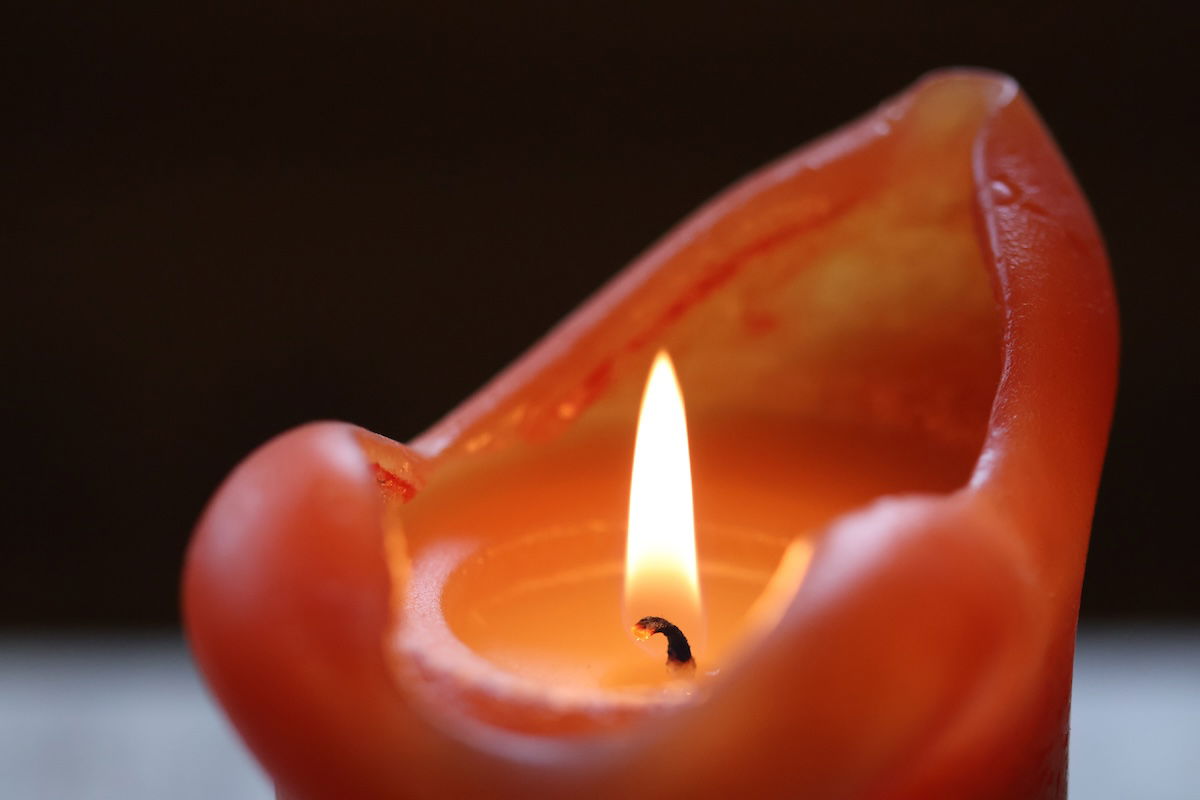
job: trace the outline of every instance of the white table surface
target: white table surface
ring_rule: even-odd
[[[201,685],[178,636],[7,636],[0,637],[0,797],[18,800],[214,800],[273,800],[270,784],[239,743]],[[1200,628],[1153,628],[1110,627],[1083,630],[1076,662],[1070,780],[1072,800],[1197,800],[1200,796]]]

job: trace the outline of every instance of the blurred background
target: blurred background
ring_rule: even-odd
[[[245,453],[278,432],[313,418],[345,418],[403,441],[456,405],[690,210],[746,172],[856,116],[939,65],[977,64],[1013,74],[1028,91],[1078,174],[1108,240],[1122,313],[1123,359],[1117,413],[1087,568],[1072,769],[1073,797],[1122,797],[1119,771],[1144,788],[1151,772],[1165,782],[1155,798],[1196,796],[1198,767],[1181,755],[1200,745],[1200,595],[1193,511],[1197,357],[1195,224],[1197,20],[1179,4],[935,3],[545,3],[465,4],[252,2],[99,4],[67,1],[22,4],[7,11],[5,161],[3,412],[10,425],[0,575],[0,768],[38,797],[50,772],[82,776],[71,797],[109,777],[134,790],[186,774],[202,796],[267,797],[266,786],[206,701],[178,639],[177,575],[190,528],[217,483]],[[51,770],[36,735],[60,738],[73,729],[65,770]],[[147,716],[122,739],[111,721],[140,700]],[[222,769],[234,784],[204,784]]]

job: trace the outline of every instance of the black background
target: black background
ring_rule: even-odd
[[[267,3],[167,4],[27,3],[6,13],[5,169],[3,392],[6,473],[0,623],[12,626],[146,625],[174,622],[179,564],[190,526],[219,480],[250,449],[284,428],[315,418],[344,418],[404,440],[421,430],[477,387],[688,211],[743,173],[864,111],[933,67],[971,63],[1010,72],[1024,84],[1073,163],[1109,241],[1123,317],[1123,368],[1117,418],[1101,493],[1084,597],[1085,619],[1198,617],[1195,440],[1197,159],[1195,21],[1163,7],[1003,3],[991,9],[960,3],[651,3],[349,4]]]

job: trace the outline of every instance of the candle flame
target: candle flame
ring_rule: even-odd
[[[625,567],[625,623],[650,615],[664,618],[678,626],[695,646],[704,639],[704,626],[697,563],[691,473],[686,418],[682,393],[670,356],[660,350],[652,365],[644,391],[637,428],[631,484]]]

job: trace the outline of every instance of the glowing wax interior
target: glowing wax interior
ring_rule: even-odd
[[[538,683],[585,688],[661,683],[663,664],[632,645],[620,615],[624,527],[636,418],[647,368],[658,347],[669,348],[676,362],[689,410],[700,569],[708,618],[708,640],[698,654],[702,671],[724,666],[745,634],[745,617],[793,537],[815,535],[828,520],[883,495],[947,491],[965,484],[982,445],[1000,367],[1000,316],[974,232],[968,154],[971,127],[981,108],[978,98],[922,121],[929,135],[899,143],[906,151],[889,162],[890,174],[867,196],[847,197],[843,185],[782,202],[766,191],[748,200],[765,208],[727,231],[719,224],[705,233],[714,256],[691,255],[677,272],[649,275],[638,291],[648,296],[611,312],[596,340],[579,342],[553,382],[510,400],[455,436],[461,456],[447,458],[430,485],[404,509],[405,556],[419,566],[426,541],[472,553],[446,580],[441,612],[456,638],[498,670]],[[769,239],[739,249],[725,238],[755,240],[747,224],[777,230]],[[702,287],[652,295],[655,280],[686,285],[690,277]],[[435,429],[416,445],[436,449],[445,429]],[[584,354],[604,345],[611,353],[597,365]]]

